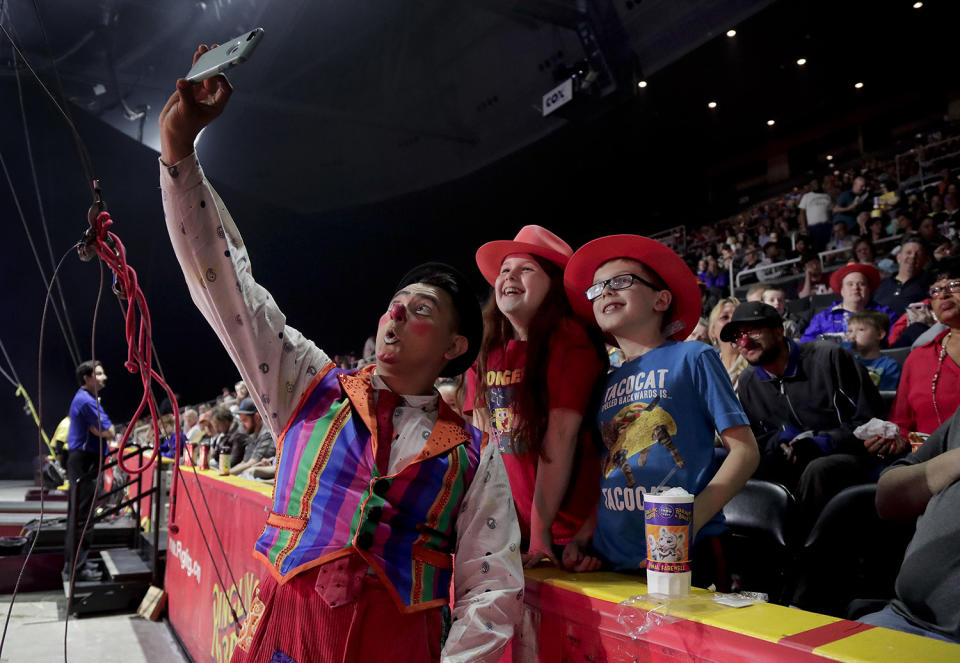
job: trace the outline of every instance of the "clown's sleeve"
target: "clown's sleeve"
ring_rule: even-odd
[[[441,659],[443,663],[495,663],[500,657],[522,615],[524,579],[520,553],[520,532],[506,471],[500,452],[495,444],[486,444],[475,477],[467,491],[457,522],[457,546],[454,571],[455,600],[452,614],[453,620]]]
[[[254,280],[248,252],[237,227],[222,201],[204,175],[196,155],[192,154],[176,164],[169,166],[160,161],[161,193],[168,232],[192,299],[222,343],[239,371],[263,419],[275,437],[279,436],[304,392],[316,375],[328,367],[330,360],[324,352],[294,328],[287,326],[285,317],[269,292]]]

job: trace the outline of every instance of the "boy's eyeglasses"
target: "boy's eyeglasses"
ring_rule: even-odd
[[[595,283],[585,290],[585,295],[588,300],[592,302],[600,296],[605,288],[609,285],[611,289],[616,291],[628,288],[636,281],[641,283],[656,291],[660,291],[664,289],[637,275],[628,273],[612,277],[609,279]]]

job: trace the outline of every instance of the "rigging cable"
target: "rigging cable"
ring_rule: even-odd
[[[54,267],[54,258],[52,246],[40,190],[30,136],[17,56],[14,54],[14,70],[23,127],[25,144],[37,201],[38,210],[50,261],[50,266]],[[66,302],[59,279],[55,281],[66,328],[69,335],[73,350],[77,360],[75,364],[79,363],[80,350],[69,316]]]
[[[90,248],[114,271],[115,288],[119,287],[131,303],[127,308],[125,319],[128,344],[128,359],[125,365],[129,372],[141,372],[145,394],[132,421],[139,417],[145,406],[150,409],[155,439],[154,453],[145,468],[128,468],[123,462],[122,449],[131,429],[126,430],[118,454],[118,462],[127,473],[141,473],[155,462],[160,444],[158,418],[150,384],[154,379],[166,390],[173,406],[175,422],[175,453],[178,460],[181,455],[179,408],[175,396],[162,377],[152,369],[150,321],[145,299],[137,284],[135,271],[126,264],[124,249],[117,236],[107,230],[113,222],[103,205],[89,154],[69,114],[44,83],[0,20],[0,28],[17,54],[69,126],[94,202],[88,215],[89,227],[83,241],[71,247],[58,264],[53,275],[55,279],[67,255],[76,247],[83,258]],[[236,581],[195,467],[193,472],[221,553],[236,588]],[[208,553],[222,585],[226,586],[220,574],[189,489],[183,485]],[[41,337],[38,358],[38,385],[42,366],[42,337],[54,282],[46,283],[47,291],[41,323]],[[37,539],[36,535],[20,571],[0,641],[1,653],[17,589]],[[175,523],[176,489],[180,466],[175,463],[171,495],[169,526],[172,534],[178,529]],[[48,51],[49,44],[38,6],[33,2]],[[232,604],[228,604],[238,630],[240,620]],[[92,504],[80,540],[88,528],[93,511]],[[67,658],[67,627],[65,623],[64,640],[64,658]],[[63,98],[55,61],[53,61],[54,75]],[[44,503],[41,493],[41,512],[39,528],[43,525]],[[38,428],[38,455],[42,455],[40,432]],[[42,390],[37,395],[42,417]],[[97,310],[102,289],[102,267],[101,263],[101,288],[98,292]],[[102,457],[97,477],[98,485],[102,472]],[[4,0],[0,0],[0,18],[4,9]],[[70,582],[70,598],[73,592],[73,573]],[[242,611],[246,612],[238,593],[238,602]],[[94,311],[94,331],[98,311]],[[141,316],[137,325],[137,310]]]

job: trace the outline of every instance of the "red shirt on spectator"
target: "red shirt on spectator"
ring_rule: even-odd
[[[510,340],[505,348],[491,348],[488,358],[485,392],[479,402],[490,410],[490,441],[498,444],[509,478],[523,540],[529,540],[531,511],[540,456],[528,450],[526,441],[513,439],[514,423],[513,385],[523,381],[527,341]],[[582,414],[586,412],[593,386],[604,368],[581,325],[569,319],[563,321],[550,338],[550,355],[547,382],[548,409],[568,409]],[[553,523],[552,532],[555,545],[566,544],[595,509],[600,493],[600,458],[587,433],[593,421],[587,418],[578,438],[578,447],[566,495]],[[468,416],[473,411],[476,394],[476,366],[467,372],[464,414]]]
[[[899,426],[901,435],[906,438],[911,431],[930,434],[951,417],[960,405],[960,367],[947,354],[940,363],[941,344],[949,329],[932,341],[913,350],[905,361],[899,387],[888,419]],[[933,378],[938,369],[940,364],[940,373],[936,386],[936,409],[934,405],[932,386]]]

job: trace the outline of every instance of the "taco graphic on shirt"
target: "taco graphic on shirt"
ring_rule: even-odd
[[[670,414],[658,405],[659,397],[649,403],[635,402],[623,408],[608,422],[604,424],[601,432],[603,440],[609,451],[604,464],[603,472],[606,477],[617,467],[621,467],[627,479],[628,485],[633,483],[628,459],[638,454],[637,464],[640,468],[645,465],[647,457],[654,444],[660,443],[669,450],[677,466],[681,468],[686,464],[673,443],[672,436],[677,434],[678,429],[676,423]]]

